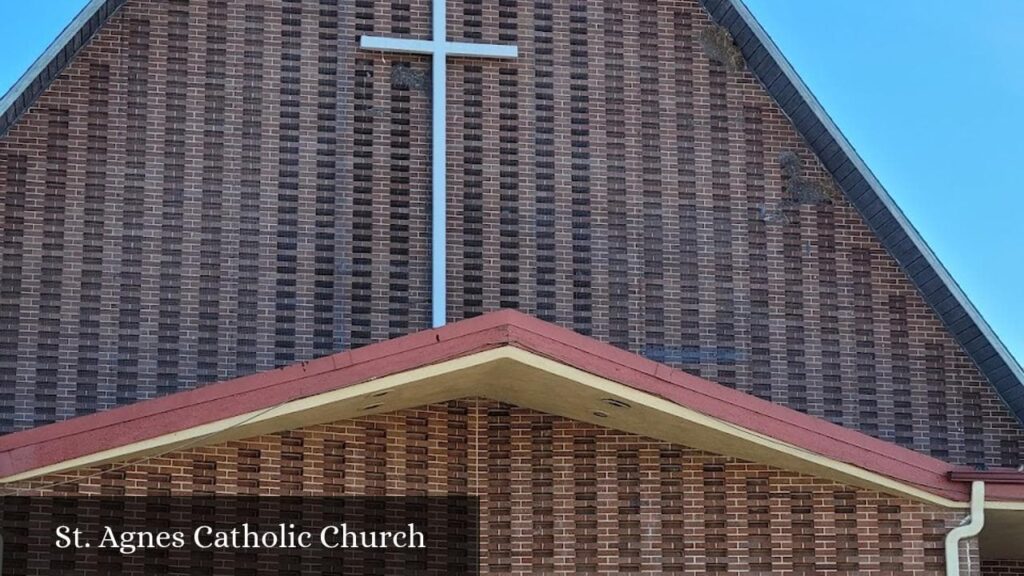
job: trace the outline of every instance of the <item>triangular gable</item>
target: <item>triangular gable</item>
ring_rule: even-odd
[[[729,31],[743,55],[748,67],[791,121],[888,252],[892,255],[946,327],[993,386],[1018,420],[1024,423],[1024,372],[882,186],[867,167],[741,0],[702,0],[703,5],[716,21]],[[0,101],[0,137],[4,136],[126,0],[92,0]]]
[[[953,507],[961,506],[967,498],[967,484],[950,479],[954,467],[944,462],[719,385],[514,311],[502,311],[324,358],[0,437],[0,481],[10,483],[56,472],[161,453],[181,447],[208,444],[366,414],[403,409],[446,400],[480,396],[685,445]],[[1007,507],[1024,506],[1024,495],[1015,484],[991,488],[991,499]]]

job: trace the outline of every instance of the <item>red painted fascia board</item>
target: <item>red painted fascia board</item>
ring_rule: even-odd
[[[465,321],[466,326],[449,325],[462,330],[428,330],[360,348],[233,379],[210,384],[199,388],[39,427],[0,436],[0,452],[18,446],[80,433],[107,425],[117,424],[181,408],[194,408],[204,404],[253,392],[261,392],[283,384],[291,384],[339,370],[357,367],[369,377],[381,377],[414,367],[426,365],[480,350],[504,345],[507,341],[506,330],[497,322],[475,322],[488,317],[482,316]],[[407,360],[401,364],[394,364],[396,358]],[[264,407],[275,404],[268,401]],[[191,427],[183,425],[180,429]]]
[[[843,462],[887,476],[952,499],[967,500],[967,487],[948,478],[952,466],[942,461],[714,383],[515,311],[504,310],[304,363],[210,385],[198,389],[0,437],[0,477],[10,475],[260,409],[507,344],[541,355],[776,439]]]
[[[469,320],[462,326],[452,325],[452,330],[431,330],[334,355],[130,405],[0,437],[0,476],[7,476],[228,418],[267,408],[291,401],[505,345],[508,340],[507,329],[498,318],[480,318],[484,321]]]
[[[949,472],[949,479],[954,482],[962,483],[966,486],[975,481],[984,481],[986,485],[986,501],[1024,501],[1024,471],[1010,468],[999,468],[984,470],[979,470],[968,468],[958,468]]]
[[[982,470],[968,469],[955,469],[949,473],[950,480],[956,482],[971,482],[979,480],[991,484],[1024,485],[1024,471],[1008,468]]]

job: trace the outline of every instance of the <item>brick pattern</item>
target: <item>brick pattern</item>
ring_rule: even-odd
[[[1024,576],[1024,561],[1002,560],[983,560],[981,567],[981,572],[982,576]]]
[[[818,574],[943,575],[943,536],[961,515],[902,499],[644,438],[589,424],[485,400],[468,399],[388,414],[371,416],[162,455],[140,464],[55,475],[20,486],[27,487],[84,477],[81,481],[49,488],[43,492],[71,495],[164,495],[209,494],[281,495],[320,494],[417,495],[466,492],[481,498],[481,553],[483,574],[571,574],[624,573],[706,574]],[[976,546],[970,554],[978,566]]]
[[[429,326],[429,63],[426,58],[361,53],[355,45],[361,33],[424,38],[430,33],[428,1],[270,0],[131,0],[0,144],[0,433],[24,428],[390,338]],[[824,181],[825,172],[748,71],[733,72],[707,58],[696,37],[710,20],[695,1],[449,0],[450,37],[519,45],[519,60],[453,59],[450,65],[449,306],[452,321],[502,307],[514,307],[704,377],[953,462],[1013,466],[1021,462],[1024,432],[848,204],[780,208],[786,181],[777,159],[794,151],[803,162],[801,177]]]

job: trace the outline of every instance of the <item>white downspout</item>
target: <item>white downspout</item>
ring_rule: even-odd
[[[945,540],[946,576],[960,576],[960,571],[959,545],[962,540],[976,536],[982,531],[985,521],[984,503],[985,499],[985,485],[984,481],[974,480],[971,485],[970,515],[966,519],[966,523],[951,530],[947,535]]]

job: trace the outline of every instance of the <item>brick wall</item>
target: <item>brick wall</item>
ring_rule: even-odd
[[[166,454],[143,463],[106,471],[81,470],[19,485],[40,487],[78,477],[78,482],[49,487],[44,493],[124,495],[240,494],[279,495],[318,494],[421,495],[431,493],[469,493],[481,497],[481,554],[484,574],[584,574],[607,573],[739,574],[846,574],[943,575],[943,537],[962,515],[874,492],[719,456],[490,401],[470,399]]]
[[[130,0],[0,145],[0,432],[21,429],[397,336],[429,326],[429,130],[426,59],[364,53],[355,48],[360,33],[427,37],[429,13],[427,0],[362,2],[347,0]],[[449,81],[449,308],[452,321],[500,307],[514,307],[713,380],[956,463],[1018,464],[1024,444],[1021,428],[845,200],[822,206],[783,207],[784,188],[796,178],[827,185],[825,172],[751,75],[708,60],[697,39],[709,19],[695,1],[449,0],[449,37],[518,44],[518,61],[452,60]],[[792,151],[803,165],[786,176],[777,159]]]
[[[1024,576],[1024,561],[1007,561],[1009,560],[997,561],[983,561],[981,570],[982,576]]]

